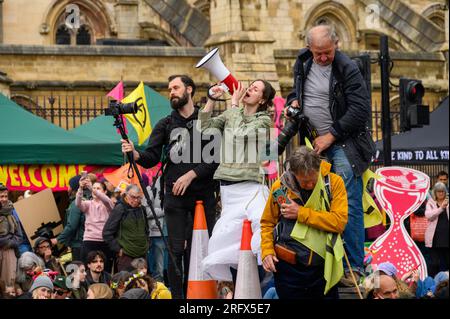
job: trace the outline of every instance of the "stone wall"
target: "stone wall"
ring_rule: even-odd
[[[142,81],[163,94],[167,95],[167,79],[169,75],[182,73],[191,75],[199,87],[196,97],[198,99],[205,94],[207,86],[213,82],[206,70],[195,68],[195,64],[204,56],[207,51],[203,48],[169,47],[124,47],[102,46],[77,47],[55,46],[34,46],[0,45],[0,68],[14,81],[11,85],[12,94],[21,94],[33,97],[52,94],[73,96],[86,95],[101,97],[105,95],[114,85],[122,79],[129,90]]]
[[[393,52],[389,55],[395,64],[390,74],[392,84],[398,84],[400,77],[404,77],[422,80],[426,90],[425,101],[428,101],[430,105],[436,105],[444,96],[448,95],[448,74],[441,72],[447,63],[442,53],[409,53],[405,52],[399,53]],[[275,50],[275,55],[276,67],[282,94],[284,97],[288,94],[292,88],[293,80],[292,76],[293,72],[293,68],[298,50]],[[380,105],[381,98],[380,97],[381,86],[380,81],[380,69],[379,64],[375,63],[371,65],[372,97],[373,104]],[[391,86],[390,98],[394,100],[398,94],[398,88]],[[373,61],[378,58],[378,52],[372,51],[368,51]],[[359,53],[355,51],[343,51],[350,56],[355,56]]]
[[[6,76],[8,75],[1,71],[0,72],[0,93],[6,96],[10,96],[10,85],[12,81]]]
[[[144,0],[63,0],[59,1],[47,0],[33,0],[30,6],[30,0],[15,0],[3,2],[3,43],[10,44],[33,45],[51,45],[55,43],[56,28],[65,20],[60,17],[65,14],[65,9],[68,4],[79,5],[82,21],[89,25],[90,32],[94,44],[97,39],[112,38],[134,40],[144,40],[153,39],[162,40],[174,46],[192,46],[192,42],[201,46],[196,41],[195,29],[185,27],[185,31],[176,29]],[[201,31],[208,34],[201,36],[201,42],[205,40],[209,33],[209,24],[206,29]],[[188,34],[192,38],[187,38],[183,33]],[[198,9],[195,14],[200,15]],[[159,1],[147,1],[151,3]],[[206,18],[201,18],[207,22]]]
[[[0,49],[0,67],[15,81],[66,81],[70,82],[79,81],[117,81],[122,77],[127,81],[137,81],[162,82],[166,81],[168,75],[182,71],[191,74],[201,82],[207,80],[207,74],[193,67],[207,51],[202,48],[168,47],[128,47],[106,46],[73,47],[61,46],[8,46],[2,45]]]
[[[91,46],[83,48],[54,46],[10,46],[0,45],[0,68],[14,81],[11,85],[13,92],[28,93],[32,95],[46,94],[50,91],[72,92],[76,95],[86,91],[93,95],[103,95],[122,78],[131,88],[140,81],[144,81],[159,91],[165,93],[169,74],[186,73],[192,76],[200,87],[198,98],[207,85],[215,81],[205,69],[195,69],[195,65],[206,52],[204,48],[125,47]],[[245,32],[250,41],[244,42],[241,34],[239,42],[229,38],[216,38],[216,43],[221,45],[221,55],[226,65],[238,79],[248,81],[258,78],[265,78],[273,83],[281,96],[286,96],[292,85],[292,69],[298,50],[272,50],[272,55],[268,54],[271,43],[266,40],[259,33]],[[426,99],[436,100],[448,93],[448,75],[442,72],[446,64],[444,55],[440,53],[398,53],[392,52],[391,57],[395,63],[391,73],[391,83],[397,83],[400,76],[421,79],[426,89]],[[379,105],[380,73],[378,64],[371,64],[373,100]],[[370,51],[371,58],[376,60],[378,52]],[[391,99],[397,95],[396,88],[392,87]],[[350,55],[357,55],[355,51],[346,51]]]

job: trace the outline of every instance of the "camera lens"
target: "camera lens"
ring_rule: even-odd
[[[119,112],[120,114],[124,114],[137,113],[138,109],[137,103],[134,102],[132,103],[119,104]]]

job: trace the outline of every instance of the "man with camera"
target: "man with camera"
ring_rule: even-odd
[[[203,200],[208,230],[210,236],[215,222],[215,207],[216,203],[214,193],[216,188],[213,176],[218,164],[217,160],[205,162],[203,148],[210,142],[206,137],[196,130],[195,122],[198,117],[198,108],[194,107],[193,98],[196,87],[194,81],[186,75],[174,75],[169,77],[169,94],[171,106],[173,110],[171,114],[157,123],[150,136],[147,148],[143,152],[135,150],[132,142],[122,141],[122,152],[133,152],[136,162],[140,165],[147,168],[153,167],[160,161],[168,160],[163,172],[165,194],[163,204],[168,232],[169,247],[175,256],[177,269],[182,271],[183,254],[188,260],[190,247],[190,235],[193,231],[185,229],[190,217],[193,221],[196,200]],[[168,275],[173,298],[178,299],[183,298],[183,275],[178,276],[171,258],[169,258]],[[189,267],[185,267],[185,278]]]
[[[293,152],[288,161],[289,167],[281,177],[274,182],[261,219],[261,242],[263,266],[266,271],[274,272],[275,288],[280,299],[307,299],[338,298],[338,292],[336,286],[343,274],[343,266],[342,262],[343,250],[342,242],[339,235],[345,227],[347,220],[347,194],[342,178],[330,172],[331,165],[321,159],[317,153],[305,146],[301,146]]]
[[[368,127],[371,107],[369,101],[369,95],[361,73],[356,63],[338,49],[338,39],[333,27],[326,25],[319,25],[310,29],[307,34],[307,48],[300,50],[294,68],[294,88],[287,98],[287,104],[294,108],[298,108],[318,134],[313,140],[314,149],[318,154],[325,155],[332,165],[332,170],[343,178],[348,193],[348,222],[343,235],[351,267],[358,272],[362,273],[364,254],[364,228],[362,202],[363,187],[361,176],[368,166],[375,151],[375,147]],[[341,283],[351,285],[347,268],[347,272]],[[300,130],[301,140],[305,137]]]

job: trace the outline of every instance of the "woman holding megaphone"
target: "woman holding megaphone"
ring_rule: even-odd
[[[269,134],[272,123],[267,107],[272,106],[275,90],[268,81],[258,79],[252,82],[246,90],[239,81],[237,88],[233,86],[233,94],[231,100],[231,107],[215,118],[210,117],[216,100],[223,95],[224,91],[223,87],[218,85],[212,87],[209,100],[199,114],[198,128],[205,134],[221,134],[221,162],[214,175],[214,179],[219,180],[222,206],[221,216],[215,225],[208,247],[209,254],[202,262],[204,269],[213,279],[227,281],[235,280],[237,266],[242,233],[243,222],[246,218],[251,221],[253,235],[251,243],[252,251],[258,255],[258,264],[261,265],[260,254],[260,219],[270,190],[263,184],[264,178],[264,171],[261,166],[260,156],[259,152],[265,150],[264,146]]]

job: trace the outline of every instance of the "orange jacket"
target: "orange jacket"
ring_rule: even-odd
[[[328,175],[330,180],[330,187],[332,198],[330,208],[330,212],[324,211],[317,211],[301,206],[299,207],[297,221],[312,227],[329,232],[342,233],[346,225],[348,217],[348,207],[347,194],[344,183],[341,177],[335,174],[330,172],[331,164],[323,161],[320,168],[322,177]],[[278,204],[273,197],[273,192],[280,188],[281,184],[279,179],[274,182],[261,219],[261,237],[262,259],[269,255],[275,255],[273,239],[273,230],[278,222],[280,213]],[[288,187],[287,196],[293,199],[298,198]]]

